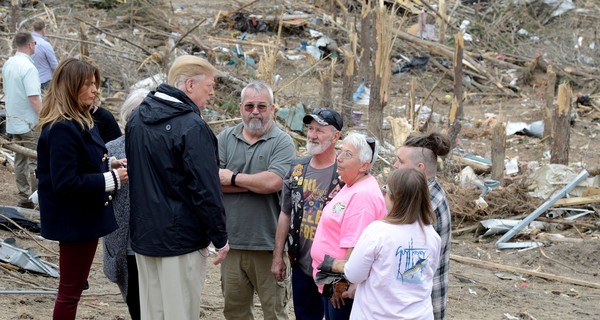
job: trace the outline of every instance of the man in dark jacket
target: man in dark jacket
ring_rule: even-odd
[[[229,249],[225,224],[225,215],[219,178],[217,144],[216,138],[200,114],[214,93],[214,76],[218,71],[203,58],[186,55],[176,59],[169,71],[167,84],[161,84],[155,92],[151,92],[132,114],[127,124],[125,146],[129,170],[130,206],[130,232],[132,248],[136,254],[140,284],[140,304],[142,319],[198,319],[200,315],[200,296],[207,269],[208,245],[212,242],[217,249],[218,255],[214,263],[219,264],[226,256]]]

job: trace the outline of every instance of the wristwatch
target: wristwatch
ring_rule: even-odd
[[[236,178],[239,173],[239,170],[235,170],[237,171],[234,171],[231,177],[231,181],[230,181],[232,186],[236,186]]]

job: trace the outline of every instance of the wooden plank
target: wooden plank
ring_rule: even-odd
[[[495,269],[524,274],[537,277],[560,282],[573,284],[593,288],[600,289],[600,284],[577,279],[569,278],[552,274],[534,271],[526,269],[504,265],[492,262],[479,260],[471,258],[450,254],[450,259],[459,262],[466,263],[485,268],[494,270]]]
[[[462,157],[458,156],[453,156],[452,159],[457,161],[458,163],[462,165],[466,165],[470,166],[476,171],[490,172],[491,170],[491,164],[485,164],[477,161]]]
[[[567,206],[574,206],[588,204],[596,203],[600,202],[600,195],[593,195],[595,196],[584,197],[566,198],[560,199],[554,203],[552,207]]]
[[[501,108],[499,119],[493,127],[492,130],[493,133],[491,150],[492,152],[492,163],[491,174],[492,178],[497,180],[502,181],[504,177],[504,172],[505,166],[504,162],[506,151],[506,126],[504,122],[504,114]]]

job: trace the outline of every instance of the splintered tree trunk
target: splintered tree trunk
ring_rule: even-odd
[[[386,103],[384,96],[382,96],[380,89],[382,85],[382,77],[375,74],[375,70],[372,75],[374,80],[372,85],[368,110],[369,110],[369,121],[368,128],[370,133],[382,142],[383,134],[382,128],[383,120],[383,109]]]
[[[463,55],[464,39],[462,34],[460,31],[455,34],[456,40],[456,45],[454,59],[454,95],[449,115],[449,122],[448,120],[449,128],[448,134],[451,143],[451,147],[454,148],[458,135],[461,129],[460,119],[463,115],[463,85],[462,81],[463,77],[463,63],[462,65]]]
[[[11,15],[10,20],[12,22],[8,25],[10,33],[11,32],[16,32],[18,28],[18,25],[20,20],[19,15],[20,17],[20,9],[21,1],[19,0],[11,0]]]
[[[360,57],[359,76],[365,79],[365,84],[371,84],[371,80],[372,72],[369,71],[373,68],[373,58],[374,54],[373,49],[375,45],[373,42],[375,33],[374,29],[375,19],[374,20],[375,12],[370,8],[363,8],[363,12],[368,9],[368,13],[363,13],[361,21],[360,40]]]
[[[369,106],[369,129],[370,133],[382,141],[383,137],[383,110],[387,104],[389,97],[389,93],[392,63],[390,58],[394,40],[393,33],[388,26],[392,23],[391,15],[383,5],[374,9],[374,25],[372,38],[375,39],[374,50],[374,59],[372,73],[373,85],[371,86]]]
[[[87,37],[87,33],[86,29],[87,29],[86,25],[82,22],[80,24],[80,39],[82,40],[80,44],[80,52],[81,58],[88,57],[89,55],[89,51],[87,42],[88,38]]]
[[[418,124],[415,119],[416,119],[416,101],[415,97],[416,93],[415,94],[416,86],[416,81],[414,77],[412,77],[410,83],[409,93],[408,98],[408,102],[406,110],[406,119],[408,119],[413,131],[419,131]]]
[[[506,126],[504,120],[503,112],[501,111],[497,121],[493,128],[493,132],[491,154],[492,165],[491,174],[492,178],[497,180],[502,181],[504,174],[504,164],[506,145]]]
[[[558,104],[554,114],[553,134],[553,138],[551,152],[551,164],[568,164],[569,155],[570,133],[570,123],[571,101],[573,94],[571,88],[568,84],[561,84],[558,89]]]
[[[440,17],[438,17],[437,22],[439,32],[438,36],[439,42],[443,44],[444,42],[446,30],[446,22],[445,22],[447,18],[446,11],[446,0],[439,0],[438,4]]]
[[[348,36],[352,50],[341,49],[344,54],[344,75],[342,79],[342,103],[341,101],[342,118],[346,127],[351,127],[354,122],[352,119],[352,94],[354,90],[355,67],[354,56],[356,53],[356,47],[358,40],[357,32],[350,31],[350,35]],[[349,30],[354,30],[354,26],[350,25]]]
[[[333,70],[335,59],[332,60],[332,65],[319,73],[319,75],[321,82],[321,96],[320,107],[324,107],[331,108],[333,107],[332,92],[333,74]]]
[[[462,33],[459,31],[456,35],[456,42],[454,60],[454,97],[457,103],[457,118],[463,118],[463,62],[464,40]]]
[[[544,117],[544,130],[543,135],[544,139],[551,138],[553,121],[553,103],[555,91],[556,79],[556,74],[553,70],[552,66],[550,64],[547,68],[547,84],[545,100]]]

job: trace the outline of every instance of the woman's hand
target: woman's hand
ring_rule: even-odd
[[[128,175],[127,168],[125,167],[121,167],[117,169],[116,168],[121,184],[122,184],[128,180]]]
[[[342,298],[353,299],[354,299],[355,294],[357,285],[353,283],[351,283],[347,291],[343,292],[342,294]]]
[[[123,159],[113,159],[111,162],[111,168],[114,169],[123,168],[127,168],[127,159],[125,158]]]

